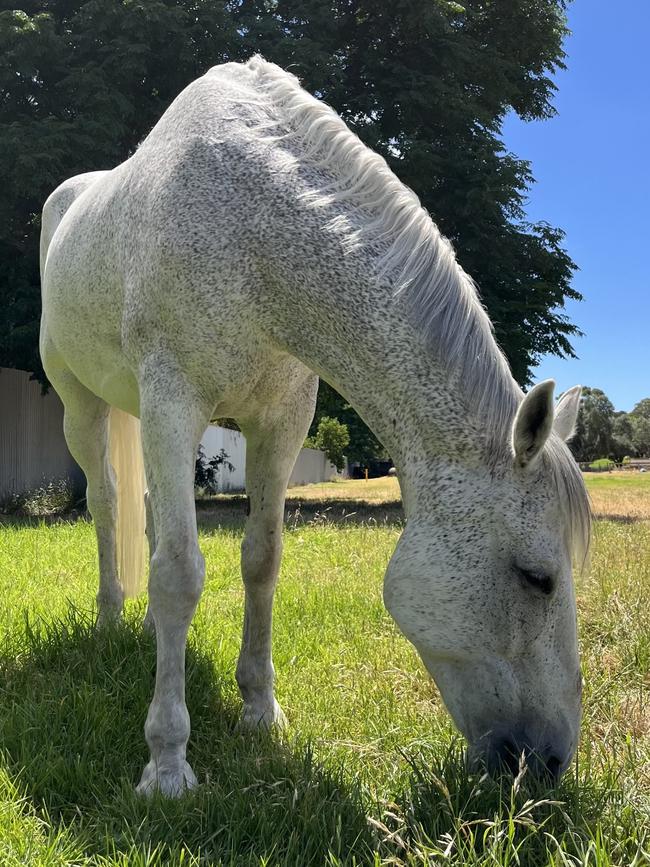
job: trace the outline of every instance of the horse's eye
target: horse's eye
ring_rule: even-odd
[[[539,591],[545,595],[550,595],[554,588],[554,583],[552,578],[545,574],[517,567],[517,571],[522,581]]]

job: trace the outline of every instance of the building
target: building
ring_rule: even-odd
[[[63,404],[52,388],[44,395],[40,384],[31,378],[28,372],[0,367],[0,500],[34,490],[50,483],[65,480],[81,490],[85,487],[84,475],[68,451],[63,432]],[[238,431],[211,426],[206,430],[201,443],[208,460],[224,450],[232,469],[224,465],[219,469],[219,490],[223,492],[245,490],[246,445],[244,436]],[[296,485],[324,481],[340,475],[322,452],[314,449],[302,449],[293,471],[289,484]]]

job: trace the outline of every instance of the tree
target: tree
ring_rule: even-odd
[[[634,443],[634,433],[633,424],[630,415],[624,412],[616,412],[613,421],[612,432],[613,436],[612,441],[612,455],[616,461],[621,461],[624,457],[636,454],[636,447]]]
[[[650,398],[645,398],[638,402],[631,411],[630,415],[638,417],[650,418]]]
[[[257,51],[298,73],[308,88],[332,104],[367,144],[384,155],[400,178],[414,189],[456,248],[460,263],[474,276],[517,380],[525,384],[541,354],[573,355],[569,338],[578,332],[561,311],[565,299],[581,297],[570,285],[574,264],[562,247],[563,232],[544,223],[527,224],[523,209],[532,176],[529,164],[506,151],[500,139],[502,120],[511,109],[526,119],[551,117],[554,86],[549,76],[563,65],[564,0],[512,0],[505,15],[502,4],[468,0],[462,4],[442,0],[240,0],[23,0],[22,9],[0,12],[0,179],[2,192],[0,218],[0,364],[40,370],[36,346],[39,311],[37,244],[39,212],[46,196],[63,179],[78,172],[111,167],[128,156],[181,88],[211,65],[227,59],[243,59]]]
[[[386,458],[387,454],[383,446],[358,415],[349,403],[325,382],[320,380],[316,410],[310,430],[310,436],[315,437],[322,417],[333,417],[345,424],[349,435],[349,444],[346,450],[347,459],[352,463],[358,462],[362,465],[367,465],[370,460]]]
[[[613,432],[615,412],[613,404],[601,389],[585,387],[583,388],[575,435],[569,444],[571,450],[578,461],[591,461],[601,458],[609,457],[613,450],[614,437]]]
[[[218,494],[219,473],[222,467],[226,468],[230,473],[234,471],[235,467],[228,459],[228,455],[223,448],[209,460],[206,455],[203,446],[200,444],[197,451],[197,455],[195,463],[195,470],[194,487],[207,493]]]
[[[111,168],[129,156],[179,91],[208,67],[227,59],[238,38],[225,4],[206,0],[38,0],[22,0],[20,9],[0,11],[0,301],[0,364],[42,373],[38,351],[40,300],[38,241],[41,208],[48,194],[67,177],[89,170]]]
[[[650,455],[650,398],[646,398],[637,403],[628,416],[631,425],[632,441],[634,448],[639,455],[646,456]]]
[[[316,435],[307,439],[305,445],[324,451],[329,461],[336,466],[337,470],[341,471],[345,465],[345,450],[349,443],[350,439],[347,426],[335,418],[324,416],[319,419]]]

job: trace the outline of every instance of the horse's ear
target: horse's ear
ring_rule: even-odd
[[[574,435],[580,404],[582,387],[578,385],[573,387],[564,393],[558,402],[555,411],[555,416],[553,424],[553,431],[565,441],[567,441]]]
[[[523,467],[535,459],[542,449],[552,430],[554,417],[553,395],[555,384],[554,380],[546,380],[533,387],[525,396],[519,407],[514,420],[512,432],[512,444],[516,462]]]

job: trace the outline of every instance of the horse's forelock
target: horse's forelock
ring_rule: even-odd
[[[581,571],[587,566],[591,537],[591,529],[592,517],[590,501],[579,466],[565,443],[558,435],[551,435],[546,445],[543,458],[553,480],[561,505],[567,530],[571,541],[575,563]]]

